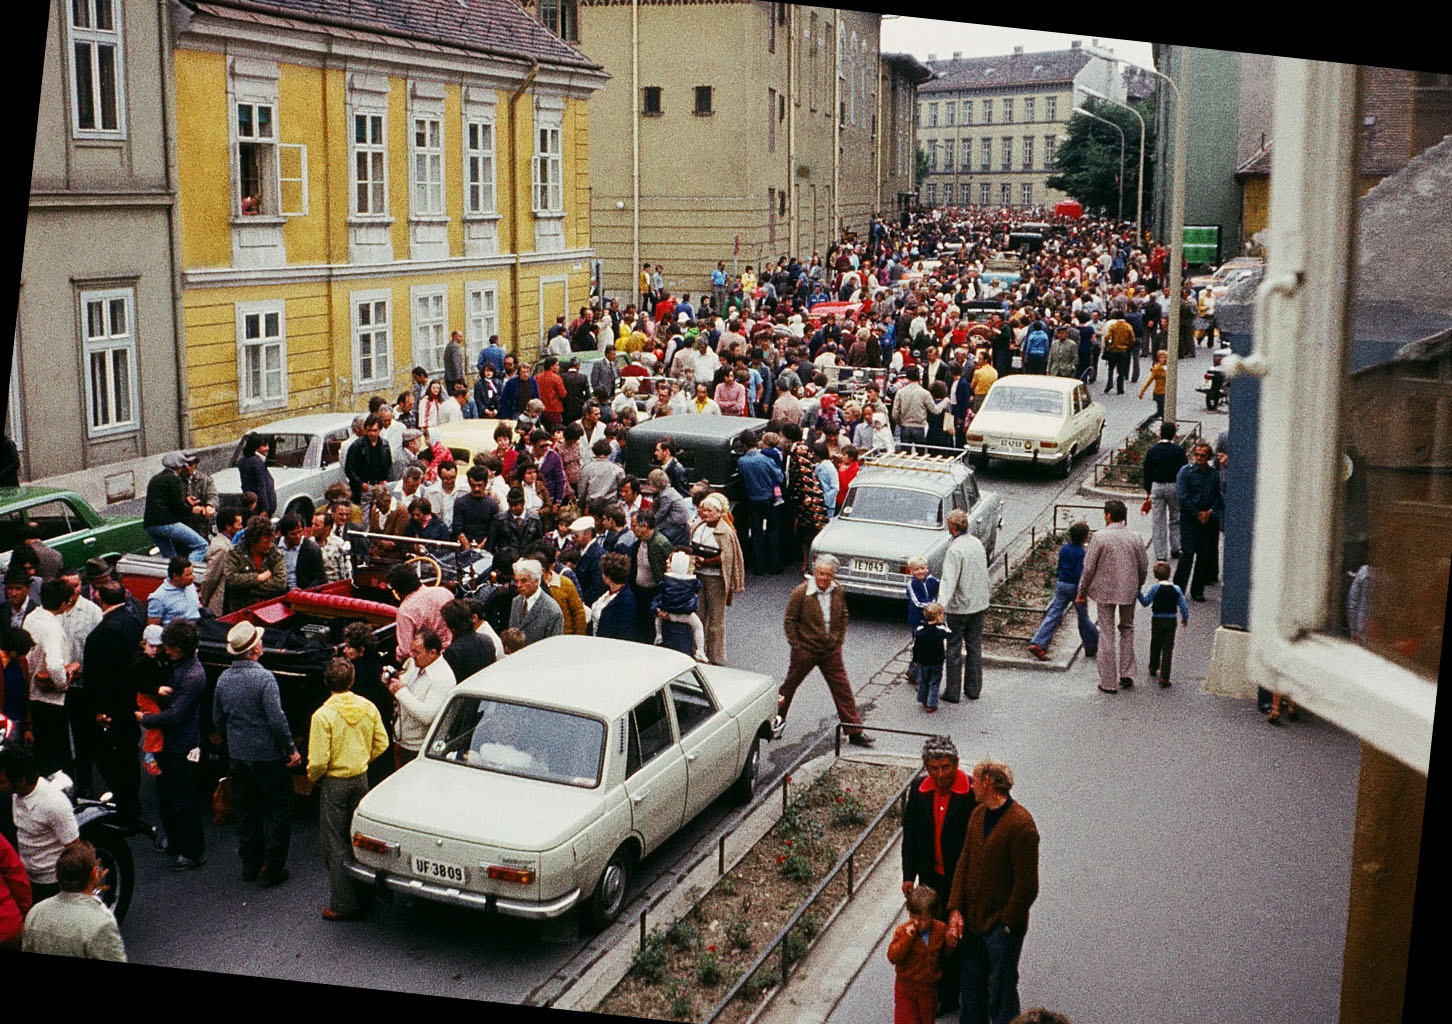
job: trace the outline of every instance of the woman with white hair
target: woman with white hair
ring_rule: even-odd
[[[697,517],[690,523],[690,545],[695,561],[695,570],[701,585],[698,613],[705,627],[705,645],[707,657],[711,664],[723,665],[725,650],[725,611],[736,595],[744,591],[744,561],[737,533],[726,517],[729,511],[728,499],[718,493],[710,493],[700,500]]]
[[[634,409],[636,397],[639,389],[639,379],[632,377],[626,377],[622,379],[620,393],[615,396],[611,403],[611,411],[614,416],[618,416],[627,407]]]

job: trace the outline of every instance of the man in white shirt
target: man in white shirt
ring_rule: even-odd
[[[716,353],[710,350],[707,336],[703,333],[697,335],[692,352],[686,357],[693,370],[693,380],[697,382],[710,382],[720,366],[720,360]]]
[[[32,723],[33,748],[40,774],[47,775],[58,770],[72,770],[67,720],[64,707],[65,695],[71,680],[80,670],[80,662],[69,657],[71,646],[61,617],[78,595],[64,579],[57,578],[42,584],[40,591],[41,605],[26,616],[23,628],[31,637],[35,645],[28,656],[31,680],[29,697]]]
[[[11,795],[18,850],[31,882],[33,904],[57,894],[56,863],[65,847],[79,838],[79,827],[69,799],[61,788],[42,776],[36,758],[23,746],[10,746],[0,753],[0,795]]]
[[[428,497],[434,513],[446,524],[452,524],[454,502],[460,494],[467,493],[466,489],[457,488],[457,479],[458,475],[457,464],[445,463],[439,467],[438,480],[434,485],[426,490],[425,496]]]
[[[426,733],[457,683],[453,671],[442,657],[443,643],[437,632],[425,626],[416,630],[413,637],[410,659],[403,674],[389,674],[384,683],[399,702],[395,730],[395,759],[399,768],[418,756]]]
[[[401,420],[395,418],[392,406],[386,404],[379,407],[378,414],[380,421],[380,437],[388,443],[390,452],[396,461],[399,454],[403,449],[403,434],[405,427]]]

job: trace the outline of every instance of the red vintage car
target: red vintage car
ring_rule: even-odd
[[[859,302],[850,302],[832,301],[819,303],[811,308],[808,315],[809,322],[813,330],[818,329],[825,320],[827,314],[832,314],[838,322],[848,319],[860,322],[862,316],[871,310],[871,300]]]

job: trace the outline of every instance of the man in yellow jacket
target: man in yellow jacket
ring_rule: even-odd
[[[374,703],[351,692],[354,676],[352,664],[342,658],[331,660],[324,670],[324,681],[332,696],[312,715],[309,738],[307,774],[320,790],[319,836],[329,877],[330,899],[322,914],[326,920],[348,920],[360,916],[363,908],[353,883],[343,867],[350,850],[350,830],[353,813],[368,788],[367,770],[370,762],[387,751],[390,743],[380,715]]]

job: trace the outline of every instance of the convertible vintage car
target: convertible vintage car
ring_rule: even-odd
[[[365,795],[353,818],[350,875],[381,890],[524,918],[557,918],[578,907],[597,928],[617,918],[625,904],[632,867],[728,790],[741,802],[749,801],[757,784],[761,741],[772,739],[777,685],[769,676],[695,662],[686,655],[659,647],[583,636],[559,636],[537,642],[460,682],[425,738],[421,755]]]

